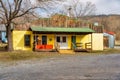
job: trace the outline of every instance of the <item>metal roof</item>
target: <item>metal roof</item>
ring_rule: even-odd
[[[70,28],[56,27],[44,27],[36,26],[32,26],[31,29],[32,31],[45,32],[67,32],[80,33],[90,33],[95,32],[95,31],[89,28]]]

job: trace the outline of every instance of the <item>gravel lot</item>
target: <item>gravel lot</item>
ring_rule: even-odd
[[[120,80],[120,54],[110,54],[106,55],[87,55],[83,56],[77,55],[68,55],[64,57],[51,58],[39,60],[38,60],[20,61],[16,63],[17,62],[10,64],[0,64],[0,80]]]

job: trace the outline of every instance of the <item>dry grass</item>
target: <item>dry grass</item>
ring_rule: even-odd
[[[86,52],[79,52],[76,54],[74,55],[86,56],[87,55],[88,56],[101,55],[114,54],[120,54],[120,49],[106,49],[103,51],[98,51]]]
[[[109,54],[115,54],[113,53],[117,54],[115,53],[119,54],[120,52],[120,50],[118,49],[106,49],[108,50],[101,51],[97,51],[86,53],[88,52],[78,52],[75,54],[61,54],[54,52],[27,52],[21,51],[7,52],[0,52],[0,61],[4,62],[13,61],[25,60],[34,59],[39,59],[48,58],[57,57],[72,56],[79,56],[90,55],[94,55]]]
[[[120,49],[107,49],[102,52],[104,53],[115,54],[113,53],[118,54],[120,53]]]
[[[62,56],[60,54],[54,53],[48,53],[40,52],[42,53],[38,52],[28,52],[18,51],[20,52],[16,51],[18,52],[0,52],[0,61],[13,61],[24,60],[35,59],[39,59],[46,58],[53,57]]]

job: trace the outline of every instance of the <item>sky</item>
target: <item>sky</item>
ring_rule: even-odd
[[[99,14],[120,14],[120,0],[80,0],[83,2],[89,1],[95,4],[97,9],[96,13]]]
[[[96,5],[97,11],[96,9],[96,13],[97,15],[104,14],[108,15],[109,14],[120,14],[120,0],[80,0],[81,2],[85,2],[89,1]],[[33,4],[34,2],[35,4],[35,0],[31,0]],[[68,2],[71,0],[65,0],[63,1],[68,1]]]

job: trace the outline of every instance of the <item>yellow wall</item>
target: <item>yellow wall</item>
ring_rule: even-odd
[[[68,40],[68,49],[71,49],[71,35],[69,35],[67,36]]]
[[[56,42],[55,43],[56,38],[55,36],[57,35],[54,34],[37,34],[40,38],[43,36],[47,36],[47,44],[49,45],[53,45],[53,48],[55,48],[55,44]],[[68,45],[68,49],[71,49],[71,35],[66,35],[68,39],[67,38]],[[42,40],[43,39],[41,39],[41,40]],[[50,40],[51,39],[53,40]]]
[[[33,36],[31,31],[13,31],[13,46],[14,50],[27,50],[32,51],[33,46],[32,42],[33,44]],[[24,44],[24,35],[27,34],[31,35],[31,46],[29,47],[25,47]]]
[[[55,38],[54,34],[36,34],[36,37],[37,35],[42,42],[42,36],[47,36],[47,45],[53,45],[53,49],[54,48]]]
[[[91,34],[86,34],[88,35],[77,35],[76,38],[76,43],[82,43],[83,47],[82,45],[82,48],[85,49],[85,43],[87,43],[91,42]]]
[[[93,33],[92,36],[92,42],[93,40],[92,45],[93,45],[92,48],[94,50],[103,50],[103,33]]]
[[[47,44],[49,45],[53,45],[53,48],[56,48],[54,46],[55,40],[55,36],[52,34],[48,34],[47,37]]]
[[[32,51],[33,47],[33,35],[32,31],[13,31],[13,46],[14,50],[27,50]],[[103,50],[103,34],[101,33],[93,33],[92,36],[92,49],[95,50]],[[76,36],[76,43],[81,43],[84,45],[81,47],[85,48],[85,43],[91,42],[91,34],[87,34],[89,35],[73,35],[75,36]],[[38,35],[40,38],[40,40],[42,36],[47,36],[47,44],[49,45],[53,45],[53,48],[56,48],[54,47],[55,43],[55,39],[56,41],[55,36],[57,35],[51,34],[35,34]],[[25,47],[24,44],[24,35],[27,34],[31,35],[31,47]],[[71,37],[72,35],[66,35],[68,39],[67,38],[68,42],[68,49],[71,49]]]

